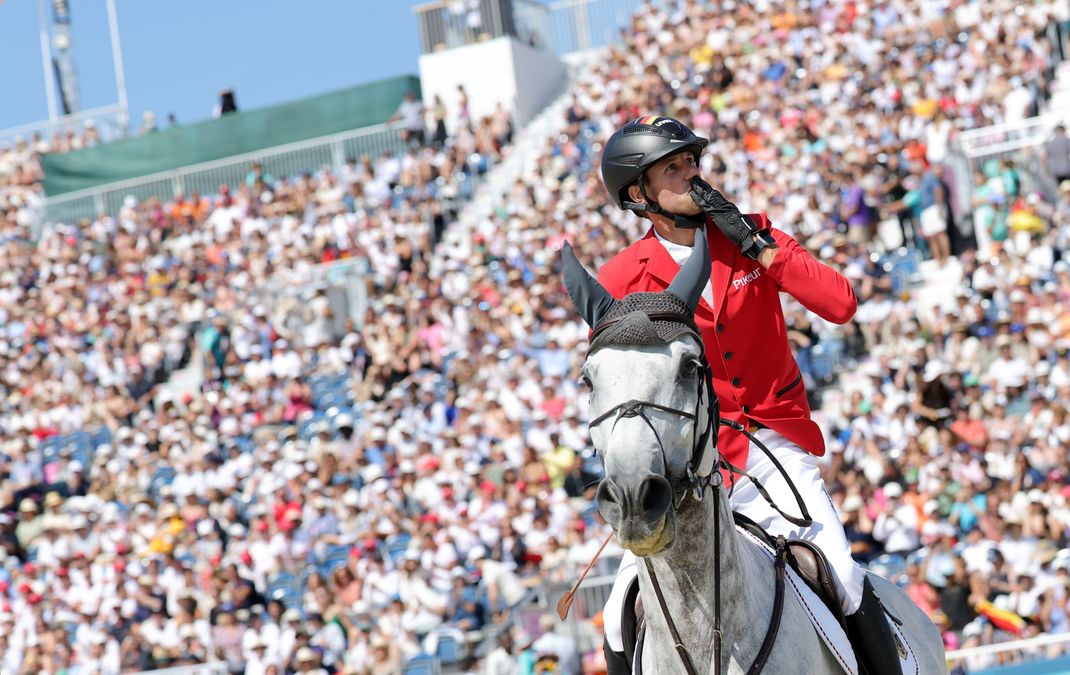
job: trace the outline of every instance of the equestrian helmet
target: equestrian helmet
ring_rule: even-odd
[[[636,182],[649,167],[668,156],[679,152],[690,151],[697,159],[709,140],[698,136],[691,129],[676,119],[664,116],[650,115],[637,118],[617,130],[607,141],[602,154],[601,167],[603,181],[615,204],[620,208],[636,210],[647,210],[642,205],[631,202],[626,191],[629,186]]]

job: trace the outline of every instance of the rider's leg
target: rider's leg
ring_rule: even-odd
[[[606,675],[630,675],[631,669],[629,668],[627,660],[623,652],[614,651],[609,644],[608,637],[605,637],[603,645],[603,651],[607,668]]]
[[[839,516],[824,487],[819,468],[820,459],[802,450],[775,431],[761,428],[756,435],[767,446],[782,465],[802,497],[813,520],[811,528],[802,528],[787,521],[769,506],[749,480],[737,478],[730,500],[733,509],[752,519],[772,534],[811,541],[822,549],[836,578],[838,595],[845,615],[854,613],[861,603],[865,571],[853,560]],[[764,486],[772,499],[783,512],[796,516],[802,516],[795,499],[783,476],[761,450],[751,443],[746,470]]]
[[[623,556],[608,600],[603,611],[603,624],[605,635],[605,641],[604,648],[619,653],[624,653],[624,647],[621,623],[623,604],[629,588],[632,582],[638,575],[638,568],[635,555],[627,550]],[[610,662],[611,654],[607,650],[606,655],[607,661],[610,665],[609,675],[618,675]],[[624,668],[623,673],[627,673],[627,666],[625,661]]]
[[[865,675],[902,675],[898,642],[887,619],[879,598],[876,594],[868,577],[864,583],[863,597],[860,608],[853,614],[846,617],[849,636],[859,658]],[[857,649],[857,645],[865,645],[862,650]]]
[[[779,434],[769,429],[758,430],[757,436],[773,453],[802,497],[813,520],[811,528],[802,528],[787,521],[769,506],[749,480],[738,478],[730,500],[733,510],[743,513],[772,534],[811,541],[821,548],[827,559],[837,582],[837,590],[853,642],[857,645],[859,636],[866,648],[859,654],[868,675],[900,674],[899,659],[894,637],[862,567],[853,560],[839,516],[825,489],[819,470],[819,458],[802,450]],[[801,516],[798,505],[782,474],[761,450],[751,443],[746,470],[765,487],[772,499],[782,511],[795,516]]]

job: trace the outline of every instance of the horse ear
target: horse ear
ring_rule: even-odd
[[[687,303],[691,311],[694,312],[711,273],[711,260],[707,240],[701,229],[696,231],[696,241],[691,255],[682,267],[667,290]]]
[[[593,328],[616,301],[609,292],[605,290],[595,278],[589,274],[576,257],[569,242],[565,242],[562,250],[564,283],[572,301],[586,323]]]

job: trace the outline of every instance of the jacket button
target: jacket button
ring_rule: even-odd
[[[750,411],[750,407],[745,405],[743,406],[742,407],[742,412],[747,413],[751,412]]]
[[[719,333],[724,331],[724,325],[722,324],[717,324],[716,329],[717,332]]]
[[[732,384],[735,386],[739,386],[741,383],[741,378],[737,377],[736,377],[732,379]]]
[[[724,353],[723,356],[725,360],[731,360],[733,353],[729,351]]]

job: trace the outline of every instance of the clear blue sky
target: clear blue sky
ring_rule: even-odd
[[[116,0],[131,117],[135,127],[143,112],[152,109],[161,125],[172,111],[180,124],[209,118],[221,88],[232,86],[240,109],[251,109],[397,75],[418,73],[419,37],[413,7],[427,0]],[[47,119],[48,110],[39,40],[37,0],[0,0],[0,130]],[[105,0],[71,0],[73,52],[79,76],[82,110],[117,103]]]

